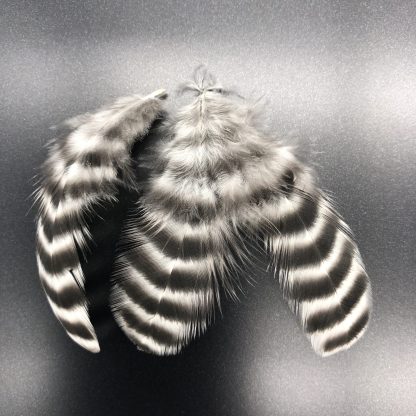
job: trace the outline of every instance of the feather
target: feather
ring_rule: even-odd
[[[281,147],[278,163],[282,168],[281,176],[275,176],[276,189],[270,192],[254,206],[250,207],[245,218],[246,225],[250,231],[259,233],[270,256],[272,266],[278,274],[283,293],[293,311],[299,316],[302,327],[310,339],[314,350],[323,357],[350,347],[363,333],[367,326],[370,317],[371,301],[370,283],[356,244],[349,228],[335,210],[326,196],[316,185],[311,172],[294,157],[289,150]]]
[[[196,98],[164,123],[161,132],[164,139],[151,157],[153,168],[150,177],[144,181],[143,193],[124,230],[120,245],[120,255],[116,258],[111,304],[115,318],[125,333],[141,350],[161,355],[177,353],[198,334],[204,332],[214,315],[215,306],[219,306],[221,288],[235,297],[241,282],[236,278],[237,272],[253,259],[250,242],[258,242],[278,275],[283,292],[318,354],[327,355],[349,347],[363,334],[368,322],[371,304],[370,285],[357,246],[348,227],[316,184],[311,170],[298,161],[292,148],[285,146],[263,128],[261,107],[245,100],[236,93],[225,89],[205,70],[198,70],[195,81],[181,86],[181,92],[195,92]]]
[[[166,121],[160,133],[166,140],[152,154],[153,172],[143,186],[144,190],[135,210],[125,228],[120,245],[120,254],[115,263],[113,295],[111,301],[115,318],[128,337],[142,350],[160,355],[176,353],[194,337],[204,332],[214,316],[215,305],[219,303],[219,288],[224,288],[231,296],[235,296],[238,285],[234,277],[238,264],[237,260],[246,256],[241,248],[236,253],[235,248],[242,247],[241,236],[227,206],[223,205],[217,187],[218,178],[232,170],[238,157],[221,156],[229,143],[234,151],[238,150],[234,136],[242,122],[244,114],[235,114],[233,102],[218,100],[218,93],[209,82],[206,91],[201,83],[193,86],[192,91],[201,91],[195,101],[181,110],[176,116]]]
[[[130,155],[131,148],[136,139],[144,137],[153,122],[162,110],[162,99],[166,97],[165,90],[159,90],[150,95],[144,96],[135,95],[118,99],[113,105],[105,107],[93,114],[88,114],[71,119],[65,125],[71,131],[64,138],[55,140],[50,147],[48,158],[42,168],[42,177],[36,198],[39,208],[37,223],[37,262],[41,282],[52,310],[71,338],[81,346],[92,352],[98,352],[100,348],[94,329],[89,318],[87,301],[85,296],[84,279],[79,254],[84,254],[90,240],[87,219],[94,217],[94,208],[106,202],[117,202],[117,192],[120,185],[135,186],[134,177]]]

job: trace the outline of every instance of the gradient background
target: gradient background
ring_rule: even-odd
[[[1,266],[0,415],[258,415],[416,415],[415,191],[416,121],[416,6],[414,1],[146,1],[33,1],[0,1]],[[45,143],[54,136],[48,127],[68,117],[95,108],[116,97],[134,92],[147,93],[161,87],[171,90],[179,83],[187,79],[197,64],[205,62],[224,84],[238,86],[242,94],[264,94],[269,101],[269,110],[276,135],[296,143],[317,168],[322,186],[333,191],[343,214],[355,233],[373,285],[374,313],[367,335],[349,351],[324,359],[315,355],[281,297],[276,282],[259,270],[257,274],[258,286],[248,289],[240,304],[225,301],[225,313],[205,335],[191,344],[179,357],[159,358],[140,353],[110,322],[103,326],[102,354],[90,355],[71,342],[52,315],[38,281],[34,251],[34,211],[30,209],[34,173],[46,156]],[[99,262],[99,278],[106,283],[111,266],[111,255]],[[111,254],[111,239],[106,238],[102,248]],[[115,231],[108,221],[106,232]]]

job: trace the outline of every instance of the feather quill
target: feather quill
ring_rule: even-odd
[[[64,138],[55,140],[50,146],[49,155],[42,168],[42,178],[35,197],[39,207],[37,223],[37,262],[41,282],[52,310],[70,337],[79,345],[92,352],[100,352],[99,344],[88,314],[88,306],[84,291],[84,278],[79,255],[85,253],[90,239],[87,220],[94,216],[94,208],[106,202],[117,202],[118,186],[135,186],[134,175],[130,155],[131,147],[136,140],[144,137],[153,122],[162,112],[162,99],[166,97],[165,90],[159,90],[147,96],[135,95],[118,99],[114,104],[103,108],[94,113],[77,117],[65,122],[70,131]]]

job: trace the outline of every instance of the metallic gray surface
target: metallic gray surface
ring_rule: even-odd
[[[0,64],[1,252],[0,415],[106,415],[115,414],[166,415],[416,415],[416,332],[415,273],[416,39],[416,4],[412,1],[234,1],[65,1],[2,1],[0,20]],[[137,352],[118,332],[104,344],[103,353],[93,356],[81,350],[67,338],[50,311],[37,279],[34,251],[34,210],[30,211],[33,174],[46,155],[44,144],[54,136],[48,127],[72,115],[92,109],[120,95],[163,88],[171,89],[187,78],[198,63],[206,63],[225,85],[237,85],[243,94],[265,94],[275,134],[300,145],[301,151],[318,169],[322,186],[333,191],[342,213],[355,232],[373,284],[374,310],[372,321],[365,337],[349,351],[324,359],[316,357],[281,297],[275,281],[260,271],[257,276],[258,283],[238,305],[228,304],[223,318],[178,357],[161,359]]]

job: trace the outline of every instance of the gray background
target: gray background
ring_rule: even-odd
[[[415,256],[416,20],[416,4],[412,1],[189,1],[169,1],[19,1],[1,2],[0,38],[1,226],[1,266],[0,415],[106,415],[115,414],[166,415],[416,415],[416,349]],[[238,304],[226,303],[226,312],[202,339],[197,340],[178,357],[156,358],[137,351],[115,328],[102,342],[103,352],[92,356],[69,341],[50,311],[38,281],[34,253],[34,210],[30,210],[34,171],[46,157],[45,143],[54,136],[48,127],[68,117],[92,109],[118,96],[135,92],[146,93],[163,86],[169,90],[188,78],[198,63],[205,63],[225,85],[237,85],[243,94],[265,94],[276,135],[295,142],[317,168],[322,186],[333,191],[343,214],[355,232],[373,284],[374,313],[367,335],[349,351],[324,359],[315,356],[281,297],[275,281],[258,271],[257,283]]]

